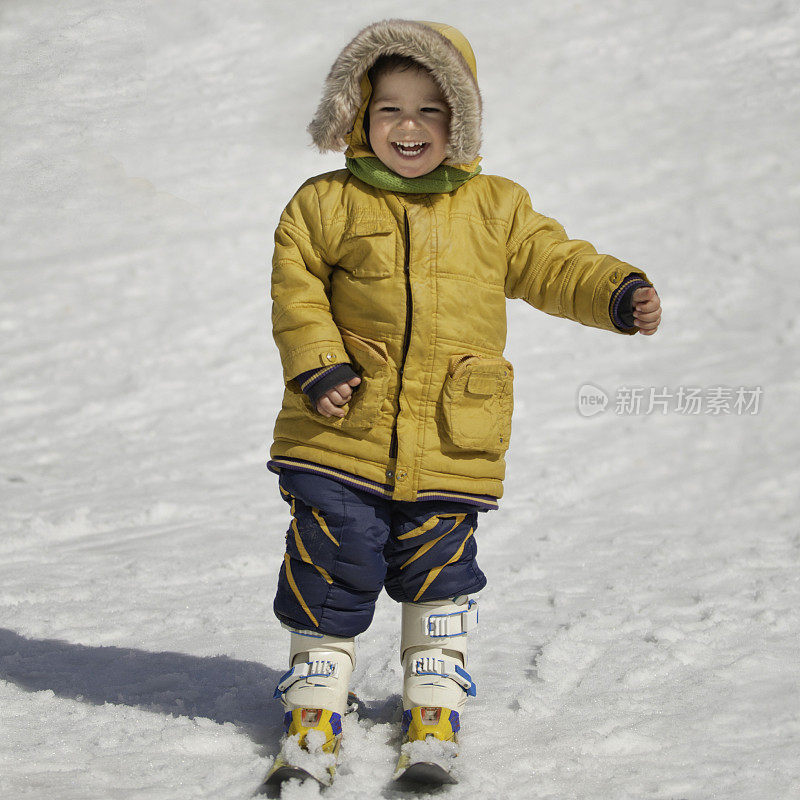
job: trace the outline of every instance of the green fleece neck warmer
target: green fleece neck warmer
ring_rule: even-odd
[[[447,193],[453,191],[481,171],[481,167],[470,173],[452,166],[442,164],[427,174],[414,178],[406,178],[392,171],[377,157],[346,158],[346,165],[348,170],[359,179],[376,188],[402,193]]]

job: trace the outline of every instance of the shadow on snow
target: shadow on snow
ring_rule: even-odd
[[[258,744],[273,749],[277,748],[282,731],[282,709],[271,697],[281,673],[260,663],[234,660],[226,656],[200,657],[171,652],[153,652],[110,646],[88,646],[57,640],[28,639],[8,629],[0,629],[0,677],[28,691],[52,690],[57,696],[97,705],[120,704],[176,716],[203,717],[218,723],[232,723]]]

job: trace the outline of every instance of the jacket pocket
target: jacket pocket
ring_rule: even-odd
[[[362,381],[354,390],[349,403],[345,405],[346,415],[342,418],[326,418],[314,411],[317,419],[333,427],[355,431],[368,431],[373,427],[380,413],[382,404],[387,394],[390,371],[386,344],[362,337],[346,329],[340,328],[343,343],[355,369]]]
[[[356,278],[379,278],[392,276],[395,270],[397,233],[396,226],[392,220],[380,218],[363,218],[350,221],[343,231],[339,253],[338,266]]]
[[[458,355],[451,358],[443,391],[443,416],[446,432],[452,443],[461,449],[499,454],[505,453],[509,445],[513,407],[513,366],[503,358],[468,355]]]

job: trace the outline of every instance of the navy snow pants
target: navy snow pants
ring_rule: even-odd
[[[479,591],[486,585],[486,579],[476,562],[477,508],[466,503],[433,501],[405,502],[386,499],[318,475],[283,469],[279,481],[281,495],[291,507],[292,519],[286,538],[286,549],[273,608],[277,617],[289,627],[348,638],[364,632],[371,623],[376,601],[383,586],[396,602],[420,602],[450,598]]]

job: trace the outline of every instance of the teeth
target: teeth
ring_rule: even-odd
[[[412,149],[416,148],[421,147],[426,143],[424,142],[395,142],[396,146],[406,149]]]

